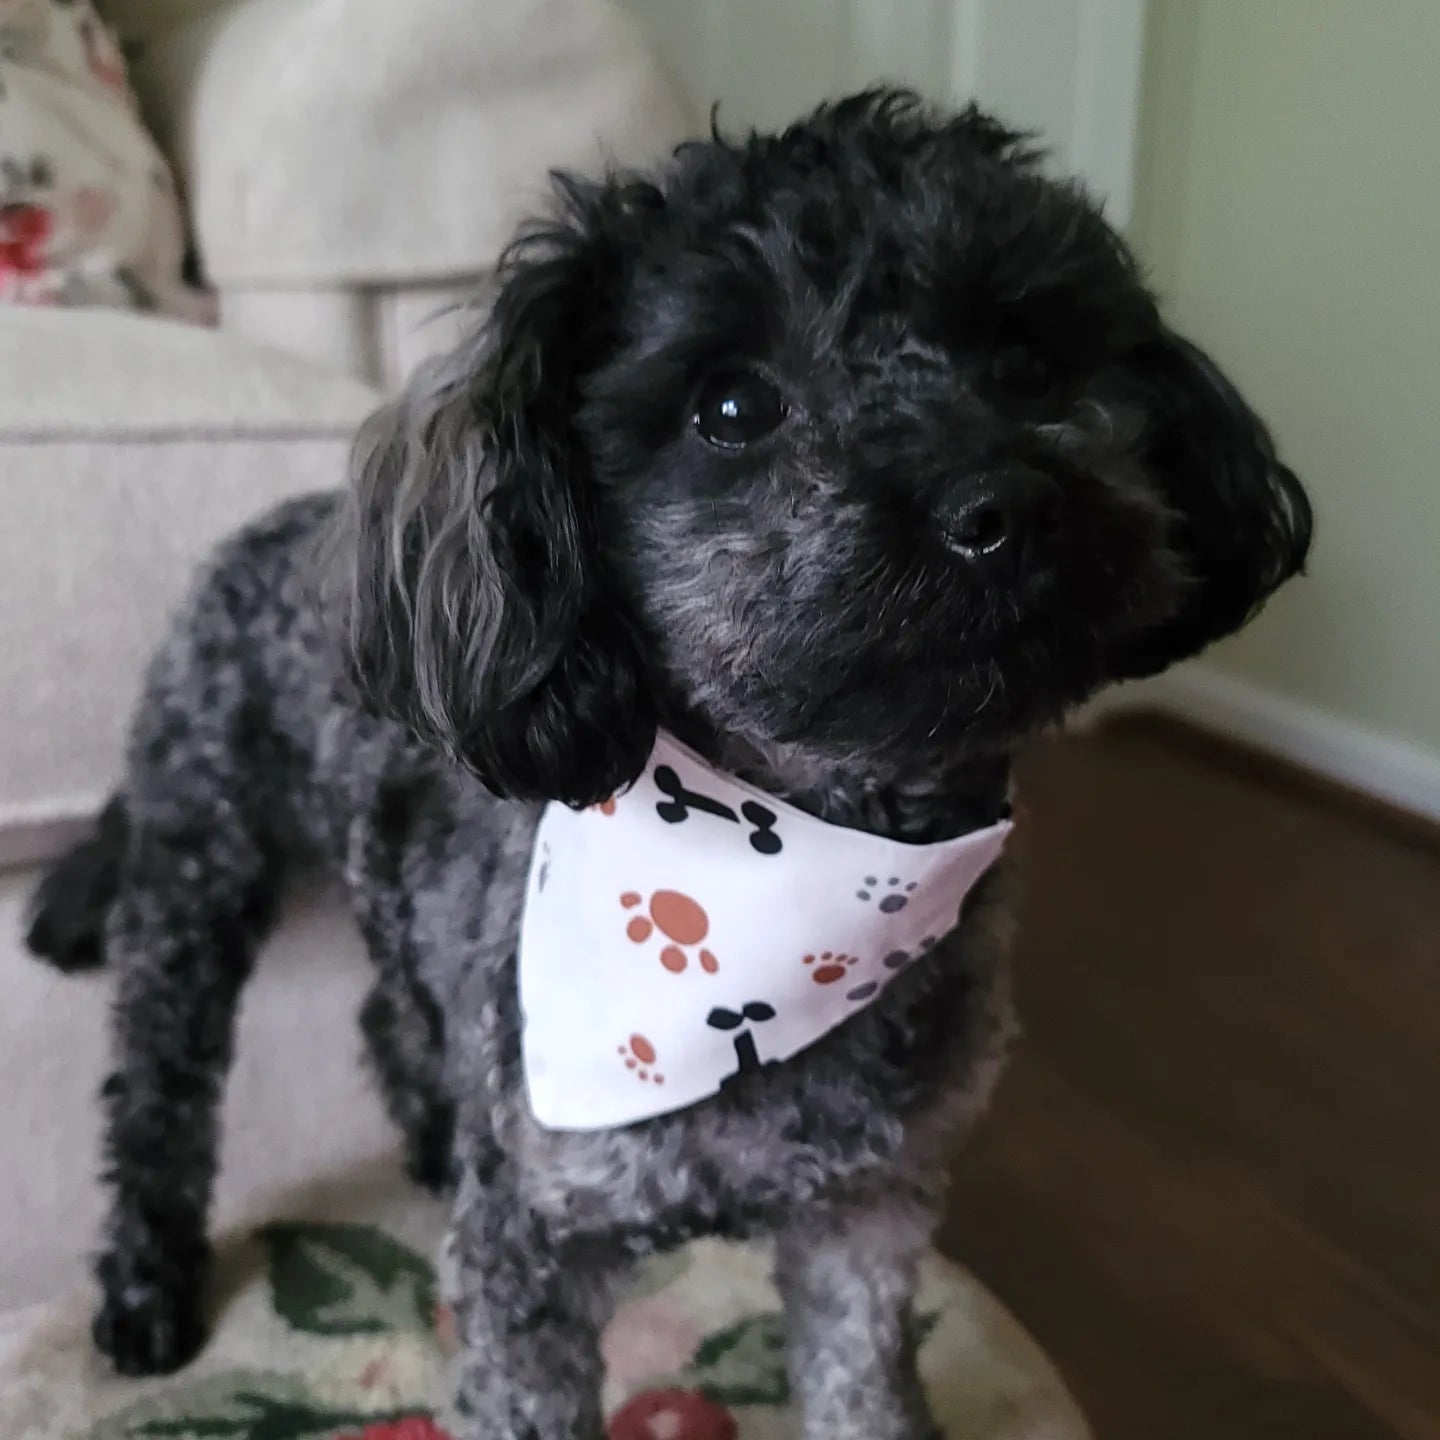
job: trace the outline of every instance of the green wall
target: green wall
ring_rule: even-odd
[[[1440,751],[1440,0],[1152,0],[1147,43],[1139,179],[1132,235],[1176,323],[1210,349],[1272,424],[1285,455],[1309,486],[1317,511],[1318,537],[1309,579],[1288,587],[1249,631],[1213,651],[1206,663],[1336,716]]]

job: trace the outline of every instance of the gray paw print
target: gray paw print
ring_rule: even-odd
[[[904,968],[920,955],[930,950],[937,942],[937,936],[926,936],[919,943],[914,951],[898,949],[884,956],[881,963],[886,970],[896,972]]]
[[[908,902],[909,896],[917,887],[917,882],[910,882],[901,887],[900,877],[890,877],[883,886],[878,876],[866,876],[862,887],[856,893],[858,899],[869,903],[878,893],[877,906],[882,913],[892,914],[904,909]]]

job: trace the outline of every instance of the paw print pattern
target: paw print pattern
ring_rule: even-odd
[[[818,955],[810,954],[803,958],[804,965],[811,968],[809,972],[812,980],[819,985],[832,985],[846,978],[858,962],[858,957],[826,951]],[[866,981],[846,992],[846,999],[853,1001],[862,1001],[874,995],[880,987],[878,981]]]
[[[909,896],[917,887],[917,882],[910,882],[901,887],[900,877],[892,877],[882,886],[878,876],[866,876],[862,887],[856,891],[857,898],[868,903],[878,894],[876,901],[879,911],[888,914],[897,913],[905,908],[909,900]],[[882,889],[885,893],[879,894]]]
[[[830,985],[842,980],[848,972],[857,962],[858,957],[826,951],[818,955],[808,953],[802,961],[806,966],[813,967],[810,972],[811,978],[817,985]]]
[[[638,1033],[630,1036],[627,1043],[617,1047],[617,1052],[627,1069],[634,1073],[638,1081],[661,1085],[665,1083],[665,1076],[654,1069],[658,1058],[654,1045],[644,1036]]]
[[[643,944],[657,932],[669,942],[661,950],[659,958],[662,965],[669,973],[680,974],[687,970],[691,957],[686,950],[699,945],[709,933],[708,916],[700,903],[677,891],[661,890],[652,893],[644,913],[634,915],[628,923],[626,933],[633,943]],[[710,950],[702,948],[697,955],[700,968],[708,975],[719,971],[719,962]],[[620,904],[628,910],[640,907],[643,897],[637,892],[627,892],[620,897]]]
[[[893,951],[883,957],[882,964],[887,971],[897,972],[909,965],[917,956],[930,950],[936,943],[937,936],[926,936],[919,943],[914,952],[901,949]]]

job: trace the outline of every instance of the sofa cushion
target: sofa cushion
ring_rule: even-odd
[[[694,131],[695,119],[674,93],[647,49],[638,21],[609,0],[245,0],[194,6],[194,19],[146,33],[134,70],[150,118],[182,174],[207,275],[224,291],[250,285],[392,284],[417,279],[436,282],[483,273],[520,220],[546,198],[545,173],[553,167],[593,169],[608,159],[630,164],[656,159]],[[112,2],[112,11],[124,26],[127,7]],[[173,19],[186,7],[172,4],[162,12]]]
[[[0,330],[0,698],[0,864],[13,863],[48,849],[67,822],[91,813],[119,775],[127,722],[146,660],[197,563],[221,536],[287,496],[342,484],[353,428],[379,398],[363,384],[226,336],[127,312],[15,311]]]

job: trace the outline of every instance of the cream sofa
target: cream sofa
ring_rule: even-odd
[[[653,63],[634,21],[608,0],[112,0],[111,17],[138,51],[134,81],[189,200],[197,246],[219,297],[221,328],[212,332],[129,312],[0,310],[0,867],[35,859],[91,812],[119,771],[125,722],[147,654],[196,563],[218,537],[286,495],[341,483],[353,426],[457,321],[446,308],[472,294],[519,219],[541,202],[547,168],[649,160],[693,131],[690,115]]]
[[[34,865],[86,824],[120,773],[127,719],[149,653],[196,566],[218,538],[286,496],[342,483],[354,426],[425,352],[446,342],[445,306],[474,292],[517,220],[539,200],[548,167],[648,160],[694,130],[687,110],[657,69],[633,20],[607,0],[101,0],[137,56],[132,76],[190,202],[196,243],[219,297],[220,327],[212,331],[129,311],[0,309],[0,991],[0,1313],[80,1279],[99,1216],[96,1086],[105,1066],[106,976],[62,980],[24,954],[19,939]],[[339,909],[314,897],[283,926],[246,1001],[228,1120],[219,1218],[265,1210],[279,1187],[355,1166],[394,1145],[369,1086],[360,1081],[352,1020],[366,977],[357,937]]]
[[[516,221],[538,200],[547,167],[645,160],[693,131],[688,112],[656,68],[632,19],[604,0],[109,0],[107,14],[140,52],[133,71],[143,104],[190,197],[196,242],[219,297],[220,327],[212,331],[129,311],[0,309],[0,929],[0,1313],[80,1279],[99,1215],[95,1089],[105,1064],[106,976],[62,980],[24,954],[19,937],[34,865],[87,822],[119,775],[127,721],[147,657],[196,566],[218,538],[286,496],[342,483],[353,428],[422,353],[446,341],[444,305],[475,290]],[[277,1188],[390,1151],[394,1137],[359,1074],[352,1019],[366,976],[357,938],[338,907],[313,899],[283,926],[247,999],[228,1119],[220,1218],[266,1207]]]

